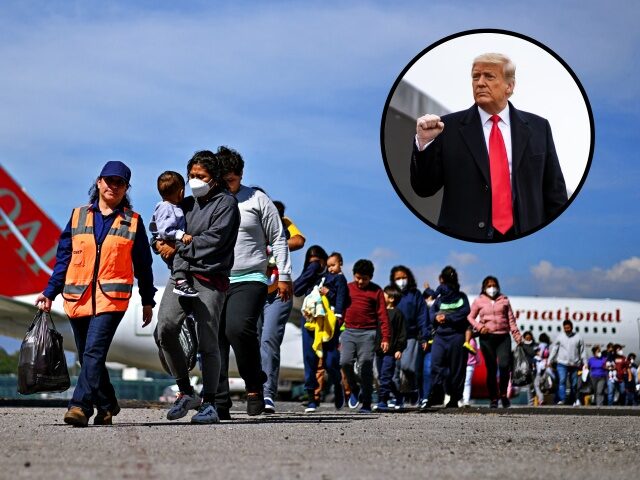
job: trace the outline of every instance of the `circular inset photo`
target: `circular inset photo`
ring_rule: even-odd
[[[569,205],[579,192],[587,176],[593,153],[595,135],[592,111],[585,91],[570,67],[548,47],[533,39],[514,32],[493,29],[461,32],[443,39],[426,48],[406,66],[392,87],[386,102],[381,125],[381,147],[387,173],[398,195],[412,212],[423,221],[443,234],[466,241],[494,243],[514,240],[533,233],[555,220]]]

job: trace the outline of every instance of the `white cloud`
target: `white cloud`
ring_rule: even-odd
[[[530,269],[538,293],[542,295],[567,296],[585,296],[619,298],[637,300],[640,296],[640,258],[635,256],[618,262],[609,268],[594,267],[586,270],[581,270],[560,266],[554,266],[550,261],[542,260]]]
[[[477,255],[470,253],[452,251],[449,255],[449,261],[453,264],[454,268],[458,268],[458,266],[465,266],[477,263],[479,259]]]

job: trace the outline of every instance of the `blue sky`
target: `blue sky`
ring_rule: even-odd
[[[638,159],[640,38],[636,24],[640,11],[637,2],[536,2],[535,7],[496,1],[491,13],[479,2],[269,2],[268,6],[258,2],[135,2],[9,2],[0,5],[0,59],[4,69],[0,81],[0,161],[60,225],[65,225],[71,208],[85,201],[88,187],[106,161],[118,159],[132,167],[132,201],[147,223],[157,200],[155,178],[165,168],[183,171],[193,151],[225,144],[240,150],[246,161],[244,183],[259,185],[286,204],[288,213],[312,243],[343,252],[348,268],[359,258],[373,259],[377,269],[374,281],[385,284],[391,266],[402,263],[414,269],[419,283],[437,281],[437,273],[448,263],[458,268],[464,289],[475,293],[486,274],[498,275],[506,294],[606,297],[640,300],[639,204],[640,166]],[[521,32],[549,46],[571,66],[587,91],[595,117],[596,146],[590,175],[579,196],[561,217],[541,232],[508,244],[484,245],[455,240],[437,233],[419,221],[396,196],[385,172],[379,145],[380,120],[387,95],[398,74],[418,52],[444,36],[474,28],[499,28]],[[167,278],[163,263],[155,268],[159,285]],[[303,253],[295,253],[294,274],[300,274]]]

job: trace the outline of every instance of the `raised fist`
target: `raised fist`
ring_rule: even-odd
[[[417,119],[416,132],[420,149],[422,148],[428,143],[435,139],[444,129],[444,124],[438,115],[427,114]]]

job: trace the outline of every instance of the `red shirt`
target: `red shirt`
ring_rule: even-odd
[[[364,289],[360,289],[354,281],[348,284],[351,303],[345,313],[344,321],[346,328],[355,329],[376,330],[379,323],[382,338],[382,342],[390,342],[391,331],[384,298],[383,291],[377,284],[370,282]]]

